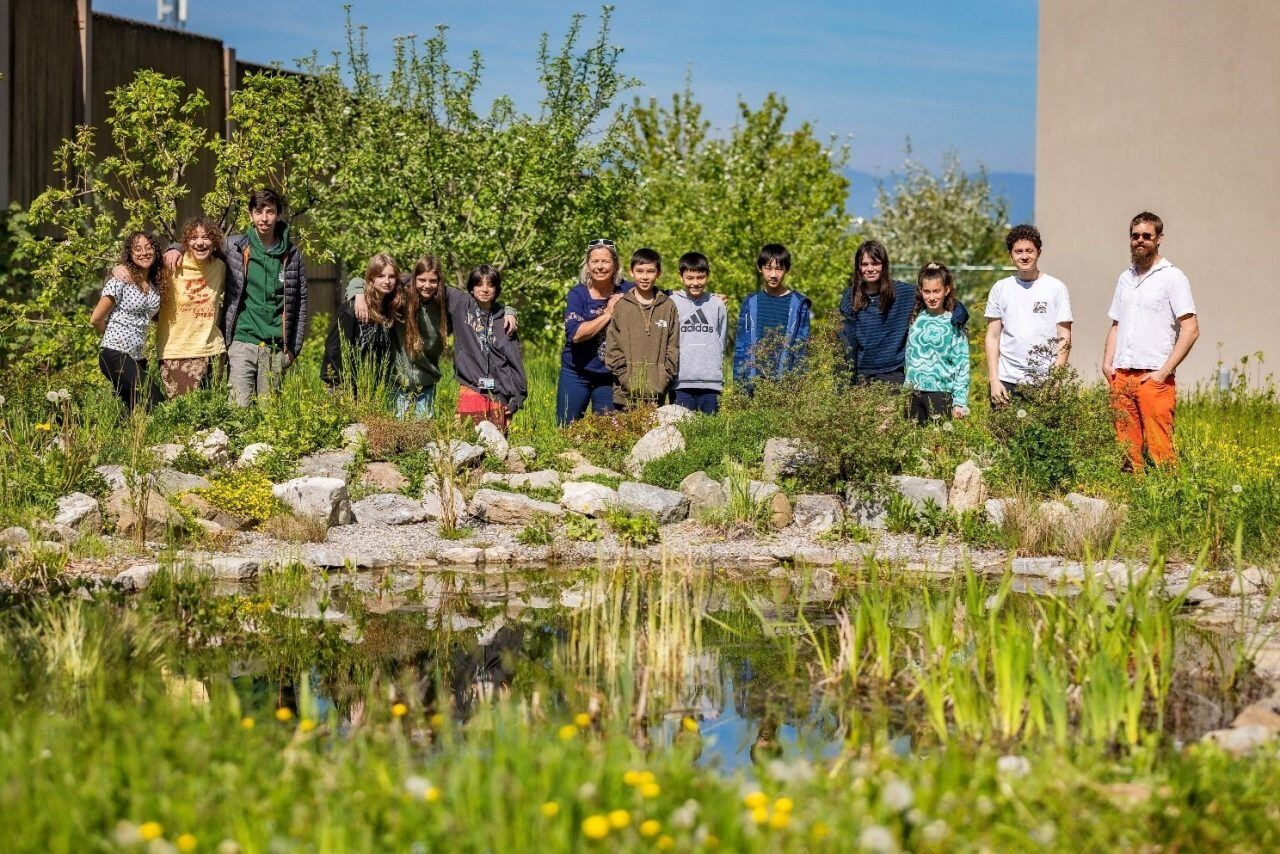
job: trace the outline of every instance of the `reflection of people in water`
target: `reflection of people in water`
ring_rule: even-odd
[[[524,634],[522,630],[502,625],[487,645],[474,644],[456,649],[451,660],[451,685],[455,713],[465,719],[477,704],[491,701],[505,696],[509,693],[518,655],[521,651]]]
[[[673,744],[677,749],[688,753],[691,764],[696,762],[701,756],[703,749],[703,740],[698,719],[690,715],[683,715],[679,727],[673,739]]]
[[[767,714],[759,726],[755,740],[750,750],[750,758],[753,764],[758,765],[781,757],[783,753],[783,746],[778,737],[779,722],[775,715]]]

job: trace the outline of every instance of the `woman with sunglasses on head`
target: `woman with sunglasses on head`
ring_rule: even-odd
[[[615,242],[606,238],[589,241],[580,271],[580,281],[568,293],[565,314],[565,341],[557,392],[557,424],[563,426],[584,416],[589,405],[595,413],[615,411],[613,398],[614,378],[605,365],[603,355],[607,330],[617,303],[634,284],[623,280],[618,251]]]

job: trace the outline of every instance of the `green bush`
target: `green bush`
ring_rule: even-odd
[[[519,543],[530,546],[541,546],[550,545],[555,539],[555,519],[548,514],[539,513],[534,515],[530,523],[523,528],[517,533],[516,538]]]
[[[210,487],[196,491],[213,505],[233,515],[260,523],[269,519],[282,510],[279,501],[274,497],[271,480],[259,469],[252,467],[244,469],[230,471],[212,481]]]
[[[598,522],[594,519],[580,514],[570,514],[565,518],[564,534],[570,540],[584,542],[598,542],[602,537]]]
[[[633,514],[620,508],[607,510],[604,516],[606,522],[622,544],[628,546],[644,547],[656,543],[660,540],[659,526],[652,517],[640,514]]]

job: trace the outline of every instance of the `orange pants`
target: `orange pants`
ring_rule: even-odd
[[[1173,376],[1161,383],[1149,379],[1139,382],[1140,378],[1151,372],[1143,370],[1117,369],[1110,383],[1112,408],[1115,412],[1115,427],[1118,440],[1124,446],[1133,470],[1138,471],[1144,467],[1143,447],[1156,465],[1175,462],[1173,437],[1176,388]]]
[[[504,435],[507,433],[509,423],[505,408],[502,403],[480,394],[466,387],[460,387],[457,408],[457,413],[460,419],[476,424],[482,421],[489,421],[499,428]]]

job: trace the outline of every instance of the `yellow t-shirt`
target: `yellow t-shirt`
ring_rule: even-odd
[[[202,264],[188,253],[184,253],[169,284],[163,288],[161,306],[157,322],[157,352],[160,359],[200,358],[225,353],[224,337],[218,326],[224,295],[226,267],[222,260],[212,257]]]

